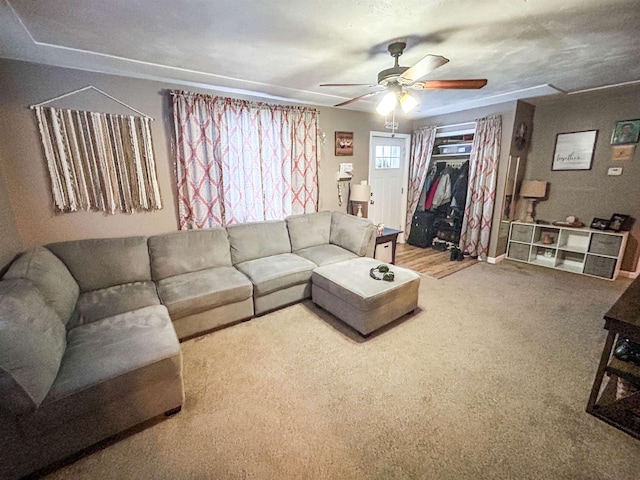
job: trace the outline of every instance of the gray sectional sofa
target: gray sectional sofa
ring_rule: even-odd
[[[206,230],[183,231],[148,237],[105,238],[56,243],[28,250],[11,265],[0,283],[0,478],[18,478],[153,417],[178,411],[183,403],[182,359],[179,345],[180,341],[311,297],[311,273],[320,266],[374,254],[376,228],[367,220],[332,211],[292,216],[283,221],[260,222]]]

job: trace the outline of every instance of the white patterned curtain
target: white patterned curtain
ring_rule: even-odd
[[[282,219],[288,215],[317,211],[318,202],[318,162],[317,147],[318,113],[315,109],[272,105],[184,92],[173,92],[173,102],[177,152],[177,179],[179,210],[179,229],[206,228],[254,221]]]
[[[127,213],[144,210],[162,209],[150,129],[150,118],[78,111],[38,106],[34,107],[49,172],[55,209],[59,212],[71,212],[81,210],[94,210],[114,214],[118,211]]]
[[[435,142],[436,126],[426,126],[414,131],[412,135],[411,154],[409,178],[405,232],[406,239],[409,236],[414,212],[417,206],[426,178],[433,148]]]
[[[470,159],[467,199],[462,226],[460,245],[461,250],[469,253],[469,255],[484,259],[488,252],[497,178],[497,168],[500,152],[501,128],[501,115],[476,120],[476,127]]]

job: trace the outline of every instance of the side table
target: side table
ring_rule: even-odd
[[[382,234],[377,236],[376,239],[374,258],[387,263],[395,264],[397,237],[403,231],[384,227]]]
[[[640,367],[630,362],[621,361],[612,354],[619,338],[628,338],[632,341],[640,343],[640,278],[637,278],[627,289],[613,306],[605,315],[605,328],[609,332],[607,337],[586,409],[587,412],[636,438],[640,439]],[[608,378],[605,384],[605,374]]]

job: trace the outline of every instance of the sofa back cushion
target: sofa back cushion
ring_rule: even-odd
[[[291,253],[291,246],[285,221],[266,221],[264,222],[246,223],[227,227],[231,249],[231,257],[234,265],[247,261],[285,253]]]
[[[46,245],[55,255],[63,261],[79,285],[81,292],[95,290],[121,284],[151,280],[150,264],[146,237],[138,236],[134,237],[91,239],[63,242]]]
[[[302,249],[322,245],[329,244],[330,240],[331,220],[331,211],[321,212],[290,216],[285,219],[289,233],[292,251],[295,252]]]
[[[28,280],[22,279],[0,280],[0,408],[11,413],[18,414],[32,411],[40,405],[47,394],[57,375],[66,346],[66,330],[55,311],[48,306],[36,286]]]
[[[231,266],[230,247],[226,229],[220,228],[200,230],[188,230],[150,237],[148,241],[153,281],[159,280],[177,275],[199,271],[215,267]]]
[[[43,247],[37,247],[24,252],[11,266],[5,275],[4,279],[26,279],[31,281],[38,289],[46,302],[57,314],[66,326],[73,313],[79,296],[79,286],[63,262],[50,251]]]
[[[369,220],[346,214],[333,211],[332,215],[330,243],[337,245],[351,251],[360,256],[368,256],[372,257],[375,249],[375,240],[376,228]]]

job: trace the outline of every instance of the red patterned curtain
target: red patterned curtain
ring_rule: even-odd
[[[184,92],[173,92],[174,123],[176,131],[177,181],[180,229],[214,227],[254,221],[282,219],[288,215],[316,211],[318,203],[318,162],[317,147],[318,113],[315,109],[272,105]]]
[[[436,126],[427,126],[414,131],[412,135],[411,154],[407,203],[407,212],[405,228],[405,238],[409,237],[414,212],[417,206],[427,175],[428,169],[435,140]]]
[[[460,249],[483,260],[488,252],[497,178],[497,168],[500,151],[501,127],[501,115],[476,120],[476,127],[470,159],[469,172],[469,181],[467,193],[467,203],[465,208],[460,241]]]

